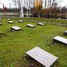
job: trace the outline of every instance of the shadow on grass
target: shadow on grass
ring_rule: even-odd
[[[26,55],[22,57],[18,60],[18,61],[14,63],[15,67],[45,67],[42,65],[38,62],[32,58],[27,55]],[[59,62],[58,61],[51,66],[52,67],[59,67]]]
[[[4,33],[0,33],[0,38],[5,37],[3,36],[7,36],[8,35]]]

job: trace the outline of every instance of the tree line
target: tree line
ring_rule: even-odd
[[[54,18],[60,18],[58,17],[63,18],[67,18],[66,14],[67,12],[67,8],[65,7],[60,7],[59,5],[59,1],[61,0],[56,1],[58,0],[23,0],[25,1],[19,0],[13,0],[11,1],[15,4],[15,8],[11,9],[4,8],[4,12],[5,11],[11,12],[9,11],[15,12],[15,11],[20,13],[20,9],[22,8],[23,10],[24,15],[26,16],[27,13],[29,16],[36,17],[41,17]],[[0,11],[3,11],[1,8]],[[22,7],[21,6],[22,3]]]

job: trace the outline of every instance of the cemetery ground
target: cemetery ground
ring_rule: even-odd
[[[39,63],[32,59],[27,57],[26,52],[27,51],[37,46],[45,50],[54,55],[58,57],[58,59],[54,66],[55,67],[67,67],[67,45],[62,44],[54,42],[53,43],[53,38],[58,35],[63,37],[66,38],[67,38],[67,36],[64,35],[64,31],[66,31],[67,29],[67,20],[50,19],[44,18],[46,19],[42,18],[11,18],[12,22],[13,20],[14,22],[15,23],[11,24],[8,23],[6,18],[4,18],[1,20],[2,24],[1,26],[0,24],[0,32],[1,30],[2,34],[0,34],[0,67],[31,67],[29,66],[33,64],[34,66],[35,67],[41,67],[43,66],[39,64]],[[11,26],[20,26],[18,27],[22,28],[22,30],[16,31],[10,31]],[[37,26],[34,28],[32,28],[26,27],[26,24],[32,24]],[[38,23],[39,21],[44,23],[46,25],[42,26],[37,25],[37,21]],[[19,23],[18,20],[21,19],[25,21],[23,23]]]

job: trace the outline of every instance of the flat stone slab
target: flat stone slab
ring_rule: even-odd
[[[2,34],[1,30],[0,33],[1,34]]]
[[[8,21],[8,23],[13,24],[15,22],[11,21]]]
[[[44,26],[45,24],[40,22],[38,23],[37,24],[37,25]]]
[[[16,31],[21,30],[21,28],[17,26],[13,26],[12,25],[11,30],[15,30]]]
[[[7,17],[7,21],[10,21],[12,19],[8,18]]]
[[[25,22],[22,20],[18,20],[18,22]]]
[[[26,54],[33,58],[34,59],[41,64],[46,67],[49,67],[53,65],[53,64],[58,58],[55,56],[42,49],[38,47],[36,47],[26,52]]]
[[[1,21],[0,24],[1,25],[2,25]]]
[[[60,43],[66,44],[67,46],[67,39],[60,36],[55,36],[57,37],[54,37],[53,41],[55,42],[56,41]]]
[[[67,35],[67,31],[65,31],[64,34]]]
[[[25,26],[29,27],[34,28],[35,26],[36,25],[28,24]]]

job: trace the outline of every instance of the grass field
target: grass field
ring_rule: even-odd
[[[67,30],[66,23],[67,25],[67,20],[50,19],[45,18],[47,19],[41,18],[42,19],[34,18],[23,18],[24,22],[23,23],[19,23],[18,20],[19,19],[21,18],[12,18],[12,19],[14,22],[14,24],[11,24],[7,23],[7,22],[6,18],[3,18],[2,21],[2,25],[0,25],[0,31],[4,32],[2,33],[4,34],[0,34],[0,67],[29,67],[29,65],[34,64],[35,67],[42,67],[41,65],[33,60],[26,58],[26,56],[25,52],[37,46],[38,46],[43,49],[58,57],[59,58],[57,62],[56,61],[56,66],[54,67],[67,67],[67,45],[55,43],[53,44],[51,43],[53,39],[53,37],[57,36],[57,35],[67,38],[67,36],[64,36],[63,32]],[[18,31],[10,31],[10,27],[12,26],[16,26],[16,25],[22,28],[22,30]],[[34,22],[37,21],[41,21],[45,23],[45,24],[45,26],[38,26],[37,27],[36,22]],[[36,25],[36,27],[34,28],[30,28],[26,27],[26,23],[27,24],[29,23]],[[34,19],[36,21],[33,22],[32,21],[30,22],[27,20],[31,20]],[[51,22],[49,25],[48,21],[49,22]],[[56,22],[58,24],[55,24]],[[58,25],[61,24],[63,25]],[[46,24],[45,22],[47,22]],[[53,22],[54,24],[52,24]]]

